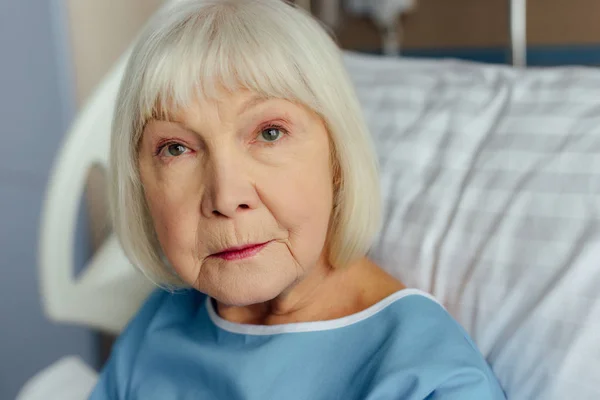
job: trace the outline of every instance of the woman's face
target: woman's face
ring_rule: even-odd
[[[199,101],[180,111],[171,122],[152,120],[145,127],[139,149],[139,166],[146,199],[162,249],[177,273],[186,283],[228,305],[242,306],[268,301],[285,292],[327,263],[324,249],[333,202],[332,176],[328,133],[321,119],[314,113],[305,108],[281,99],[266,99],[245,91],[224,95],[216,102]]]

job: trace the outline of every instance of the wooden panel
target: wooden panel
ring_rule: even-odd
[[[528,18],[529,29],[528,34],[529,41],[533,44],[600,44],[600,1],[596,0],[528,0],[529,13]]]
[[[508,42],[507,30],[508,24],[508,9],[506,1],[502,0],[419,0],[418,5],[415,10],[402,18],[404,33],[403,47],[408,48],[438,48],[502,46]],[[379,48],[380,39],[376,27],[370,20],[344,15],[344,21],[338,33],[340,44],[345,48],[362,50]]]
[[[488,47],[507,46],[509,41],[508,30],[508,9],[509,0],[419,0],[417,8],[414,12],[403,17],[404,31],[404,47],[408,49],[430,49]],[[528,0],[528,44],[536,45],[600,44],[600,0]],[[349,49],[372,50],[379,48],[380,39],[374,24],[368,20],[345,16],[343,25],[337,35],[342,46]]]
[[[420,0],[417,11],[405,17],[405,48],[458,47],[465,47],[500,46],[507,43],[508,15],[507,0]]]

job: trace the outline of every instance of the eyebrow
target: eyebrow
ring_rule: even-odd
[[[270,100],[270,98],[265,96],[255,95],[243,103],[239,108],[238,113],[242,114],[246,112],[250,109],[269,100]]]

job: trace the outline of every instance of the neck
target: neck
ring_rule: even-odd
[[[217,302],[217,310],[220,316],[228,321],[247,324],[270,325],[327,320],[339,318],[359,312],[367,308],[393,293],[404,288],[402,284],[390,276],[365,257],[345,268],[337,269],[324,265],[317,267],[306,277],[269,302],[243,307],[231,307]]]

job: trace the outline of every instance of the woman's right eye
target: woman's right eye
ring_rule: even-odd
[[[158,154],[164,157],[177,157],[182,155],[189,151],[189,149],[183,145],[182,145],[178,143],[173,143],[163,146],[162,148]]]

